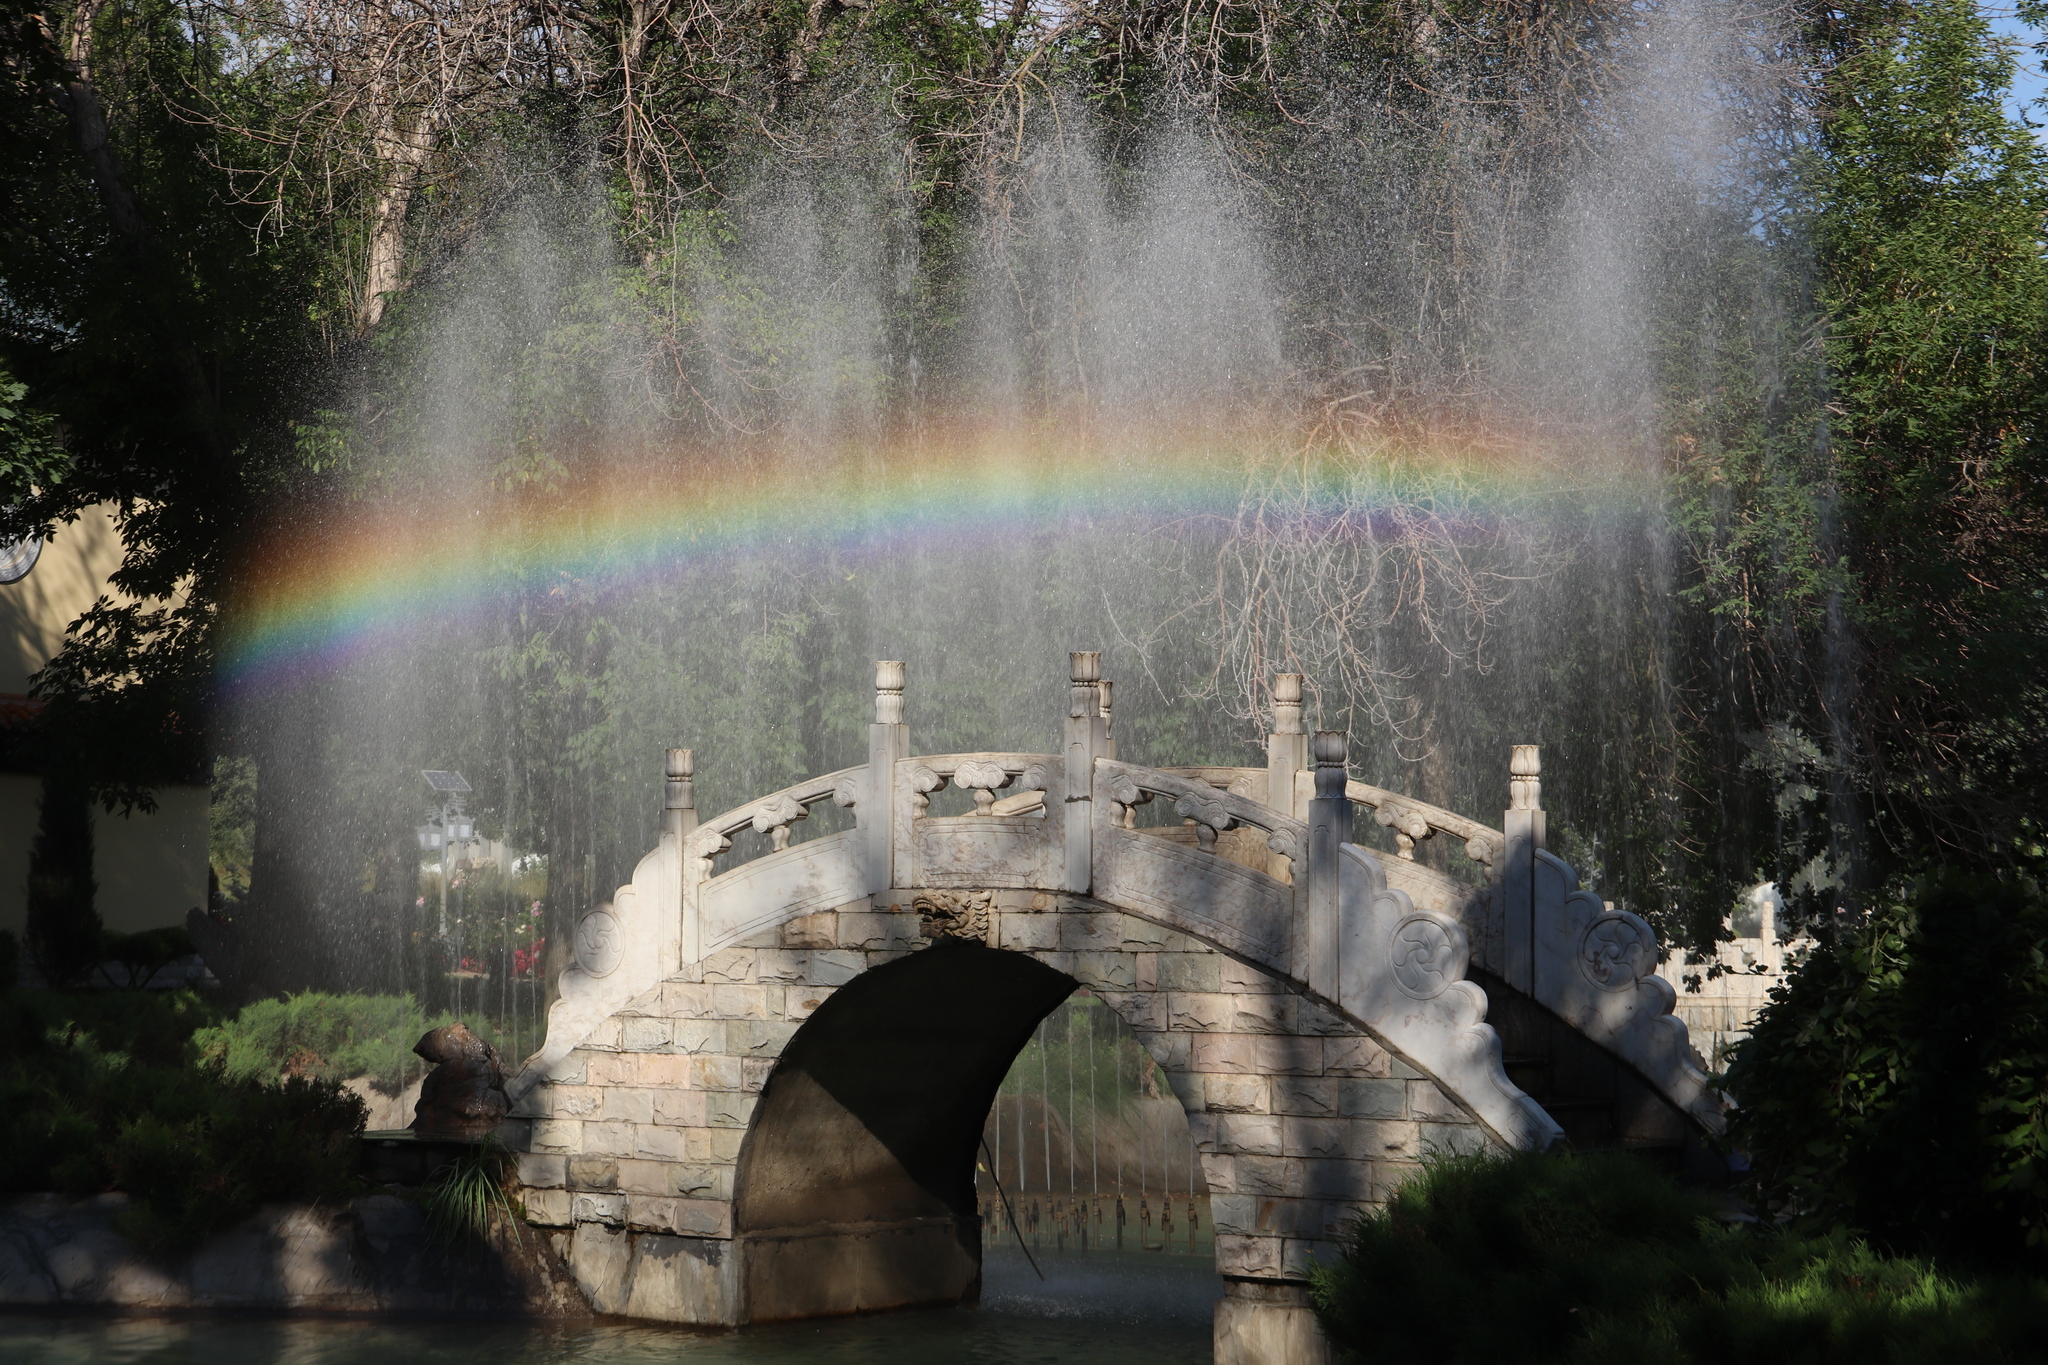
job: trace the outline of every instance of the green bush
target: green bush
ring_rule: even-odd
[[[1740,1102],[1731,1136],[1752,1155],[1760,1208],[1817,1226],[1852,1226],[1891,1249],[1973,1264],[2048,1263],[2048,917],[2048,896],[2026,879],[1943,873],[1922,880],[1859,929],[1816,951],[1770,1002],[1732,1058],[1726,1084]]]
[[[183,993],[16,992],[0,1008],[0,1153],[0,1188],[18,1191],[52,1190],[78,1196],[119,1189],[132,1197],[117,1226],[148,1250],[174,1257],[268,1201],[336,1199],[346,1195],[354,1182],[355,1142],[365,1117],[362,1102],[329,1081],[229,1077],[217,1066],[194,1065],[186,1048],[195,1030],[212,1021],[204,1002]]]
[[[272,1079],[296,1075],[339,1081],[366,1075],[388,1093],[423,1075],[428,1065],[411,1052],[423,1033],[451,1020],[452,1016],[428,1017],[411,996],[333,995],[308,992],[283,999],[260,1000],[247,1006],[233,1019],[199,1031],[192,1041],[202,1059],[220,1066],[228,1077]]]
[[[2048,1330],[2048,1285],[2019,1277],[1967,1282],[1945,1276],[1925,1261],[1888,1257],[1842,1232],[1816,1238],[1719,1221],[1720,1198],[1680,1187],[1649,1165],[1625,1154],[1556,1157],[1523,1153],[1437,1158],[1382,1210],[1360,1219],[1342,1258],[1314,1272],[1315,1303],[1330,1339],[1354,1358],[1411,1363],[1447,1361],[1556,1362],[1560,1365],[1638,1365],[1646,1358],[1683,1365],[1906,1365],[1910,1362],[2036,1360]]]

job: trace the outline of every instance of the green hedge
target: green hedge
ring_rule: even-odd
[[[1313,1291],[1327,1334],[1354,1359],[1416,1365],[1444,1361],[1635,1365],[1647,1360],[1690,1365],[1902,1365],[1941,1361],[2035,1362],[2048,1335],[2048,1284],[2029,1278],[1956,1279],[1921,1260],[1888,1257],[1841,1232],[1816,1238],[1721,1222],[1722,1197],[1680,1187],[1651,1166],[1627,1155],[1549,1156],[1526,1154],[1437,1158],[1381,1210],[1360,1220],[1342,1259],[1316,1270]]]
[[[2031,879],[1949,871],[1926,877],[1814,954],[1773,997],[1732,1057],[1726,1085],[1740,1102],[1731,1135],[1755,1163],[1757,1196],[1764,1210],[1816,1227],[1850,1225],[1894,1250],[1978,1265],[2048,1267],[2048,898]]]
[[[393,1092],[423,1075],[428,1066],[411,1051],[425,1031],[451,1020],[451,1015],[427,1016],[411,996],[304,994],[258,1001],[244,1007],[236,1017],[196,1032],[192,1042],[202,1060],[218,1065],[228,1077],[272,1079],[293,1075],[339,1081],[368,1075],[384,1090]]]
[[[356,1135],[364,1123],[363,1103],[331,1081],[230,1076],[221,1067],[195,1063],[190,1043],[214,1018],[206,1002],[185,992],[12,992],[0,1000],[0,1189],[85,1195],[120,1190],[132,1197],[117,1226],[150,1251],[173,1258],[268,1202],[343,1199],[355,1186]]]

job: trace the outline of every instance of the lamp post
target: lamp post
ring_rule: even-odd
[[[447,904],[450,875],[450,846],[455,843],[466,843],[474,837],[474,822],[462,812],[462,795],[473,790],[460,773],[441,770],[423,770],[422,775],[430,789],[441,796],[439,811],[429,811],[429,822],[416,828],[421,850],[440,852],[440,876],[438,937],[445,940],[448,934]]]

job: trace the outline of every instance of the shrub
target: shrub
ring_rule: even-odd
[[[1652,1167],[1625,1154],[1559,1157],[1524,1153],[1436,1158],[1383,1209],[1358,1220],[1343,1258],[1314,1272],[1315,1303],[1331,1341],[1357,1358],[1400,1362],[1477,1361],[1620,1365],[1652,1359],[1683,1365],[1885,1365],[1956,1360],[2033,1361],[2048,1329],[2048,1285],[2015,1277],[1978,1282],[1949,1278],[1926,1261],[1889,1257],[1842,1232],[1816,1238],[1717,1220],[1718,1197],[1679,1187]]]
[[[167,1257],[181,1253],[270,1200],[327,1200],[345,1195],[354,1179],[355,1136],[365,1120],[362,1102],[330,1081],[230,1078],[218,1067],[192,1065],[184,1047],[194,1025],[207,1019],[202,1003],[168,994],[16,992],[4,1012],[6,1049],[0,1075],[0,1189],[60,1191],[76,1196],[121,1189],[132,1197],[117,1225],[148,1250]],[[82,1018],[50,1023],[70,1003]]]
[[[220,1066],[229,1077],[275,1079],[282,1076],[310,1076],[334,1081],[369,1075],[386,1092],[394,1092],[425,1072],[427,1064],[412,1054],[412,1048],[426,1031],[450,1020],[452,1015],[429,1019],[411,996],[333,995],[310,992],[281,999],[260,1000],[247,1006],[233,1019],[200,1031],[192,1039],[201,1058]]]
[[[1751,1153],[1761,1208],[1820,1226],[1843,1224],[1862,1230],[1887,1247],[1976,1264],[2048,1263],[2048,916],[2048,899],[2031,880],[1950,873],[1931,876],[1873,914],[1868,924],[1821,948],[1778,990],[1732,1058],[1727,1084],[1740,1103],[1731,1135]]]

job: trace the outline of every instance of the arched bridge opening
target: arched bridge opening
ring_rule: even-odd
[[[1077,987],[1075,980],[1027,955],[950,938],[864,973],[834,993],[793,1035],[766,1081],[737,1161],[733,1234],[742,1247],[749,1320],[766,1321],[925,1303],[972,1301],[979,1295],[982,1251],[976,1180],[980,1145],[999,1085],[1039,1023]]]

